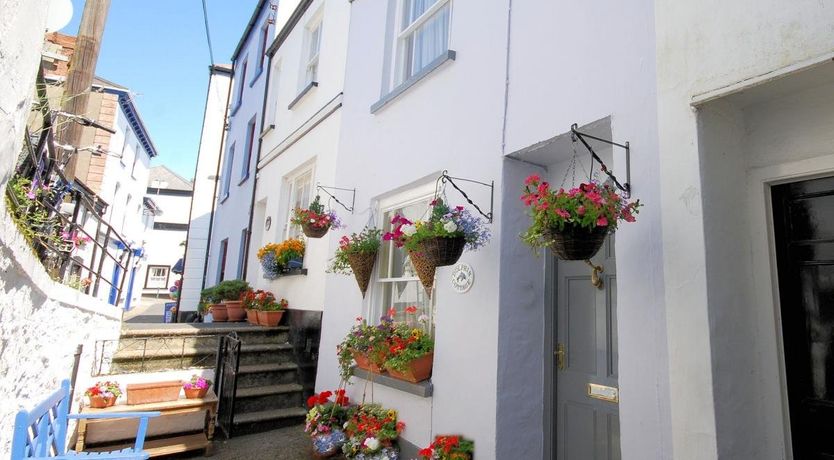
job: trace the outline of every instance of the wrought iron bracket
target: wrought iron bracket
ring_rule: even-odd
[[[340,205],[349,212],[353,214],[355,207],[355,200],[356,190],[355,188],[351,189],[335,187],[322,186],[317,183],[316,188],[317,192],[320,191],[324,192],[327,195],[334,201]],[[348,206],[332,193],[331,194],[328,190],[334,191],[334,193],[343,192],[351,192],[351,204],[352,205]]]
[[[622,191],[625,198],[631,198],[630,163],[630,145],[628,141],[622,144],[609,140],[601,138],[585,133],[579,131],[576,122],[571,127],[571,138],[574,143],[578,138],[590,153],[593,161],[598,162],[602,171],[612,180],[618,189]],[[621,183],[609,168],[605,164],[589,144],[586,139],[591,139],[624,149],[626,157],[626,181]],[[590,173],[593,174],[593,166]]]
[[[444,170],[436,182],[435,197],[437,197],[440,191],[441,184],[449,183],[455,189],[463,196],[465,200],[477,210],[479,214],[486,218],[489,223],[493,223],[494,209],[494,180],[489,183],[463,178],[450,176],[447,170]],[[489,212],[485,213],[453,180],[457,180],[481,185],[490,189],[490,197]]]

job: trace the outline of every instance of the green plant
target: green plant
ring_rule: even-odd
[[[461,205],[451,209],[442,199],[438,198],[431,202],[432,212],[429,220],[412,222],[401,215],[395,215],[391,222],[393,230],[383,235],[384,240],[393,242],[398,247],[403,247],[409,251],[419,251],[423,242],[432,238],[452,238],[463,237],[466,242],[466,250],[474,251],[487,244],[491,236],[482,219],[473,215]]]
[[[50,212],[41,201],[52,197],[53,191],[49,186],[41,186],[26,177],[15,176],[8,182],[7,187],[6,203],[13,220],[17,225],[19,230],[31,246],[38,241],[60,248],[64,246],[64,241],[61,237],[60,220],[56,217],[50,217]]]
[[[350,406],[350,399],[345,395],[345,390],[340,388],[334,392],[326,391],[310,396],[307,401],[307,406],[309,410],[306,417],[305,432],[312,437],[320,434],[324,434],[330,432],[335,429],[340,430],[344,425],[352,416],[355,408]]]
[[[352,374],[353,358],[353,352],[365,353],[374,361],[381,364],[385,361],[389,348],[389,340],[392,334],[393,322],[389,317],[383,317],[380,325],[374,326],[368,325],[363,318],[358,317],[355,324],[343,340],[337,347],[337,354],[341,377],[345,380],[349,379]]]
[[[307,225],[317,228],[332,228],[337,229],[342,226],[340,220],[334,211],[325,211],[324,206],[320,202],[320,196],[317,195],[307,209],[295,208],[292,216],[290,220],[291,224],[300,226]]]
[[[378,404],[364,404],[358,408],[344,426],[348,439],[343,448],[344,455],[350,459],[355,458],[360,454],[373,455],[385,448],[392,446],[405,426],[404,422],[398,421],[398,414],[396,410],[385,408]]]
[[[219,300],[234,301],[240,300],[244,293],[251,289],[248,282],[241,280],[224,280],[215,286],[215,293]]]
[[[474,453],[474,442],[469,440],[464,439],[460,436],[454,435],[438,435],[430,446],[419,451],[420,460],[467,460],[471,459]]]
[[[349,256],[356,254],[370,254],[378,252],[381,242],[381,230],[374,228],[366,228],[358,234],[354,233],[349,236],[343,236],[339,242],[339,247],[336,251],[327,272],[351,275],[352,271],[349,261]]]
[[[600,227],[615,231],[620,221],[634,222],[640,206],[639,200],[629,202],[608,185],[600,185],[593,183],[585,183],[568,191],[561,188],[557,191],[552,190],[547,182],[541,181],[540,177],[534,174],[526,178],[524,193],[521,198],[524,204],[530,208],[531,225],[521,236],[522,240],[533,248],[540,248],[548,245],[552,239],[550,235],[551,231],[562,231],[569,227],[577,227],[592,230]]]
[[[214,304],[218,303],[222,300],[217,291],[217,286],[211,286],[213,287],[206,288],[201,291],[200,301],[198,305],[198,310],[200,314],[206,314],[208,310],[208,306]]]
[[[412,327],[406,323],[395,323],[391,330],[390,343],[386,360],[384,366],[389,369],[404,372],[408,370],[410,362],[427,354],[433,351],[434,345],[434,341],[431,336],[419,328]]]
[[[280,301],[274,301],[270,303],[264,304],[261,308],[262,311],[282,311],[288,308],[288,301],[282,298]]]
[[[99,382],[85,390],[85,396],[91,397],[94,396],[101,396],[106,398],[113,397],[118,398],[122,393],[120,386],[116,382],[108,381]]]

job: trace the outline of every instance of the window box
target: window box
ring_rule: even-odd
[[[295,276],[305,276],[308,274],[308,270],[305,268],[292,268],[294,269],[289,269],[273,276],[266,275],[262,276],[266,279],[276,279],[284,277]]]

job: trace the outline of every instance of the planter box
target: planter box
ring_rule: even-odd
[[[388,369],[389,375],[394,378],[406,381],[413,383],[417,383],[427,379],[431,376],[433,364],[433,353],[429,353],[410,362],[408,369],[402,372],[392,369]]]
[[[257,325],[259,324],[258,317],[258,311],[256,310],[246,310],[247,320],[248,323],[253,325]]]
[[[182,386],[182,382],[178,380],[174,381],[157,382],[141,384],[127,384],[127,404],[130,405],[174,401],[178,399]]]
[[[378,365],[373,362],[367,354],[355,351],[352,351],[353,357],[356,362],[357,367],[373,373],[380,374],[384,373],[383,369]]]
[[[246,317],[246,312],[243,307],[243,301],[223,301],[223,303],[226,307],[228,321],[232,322],[243,321]]]
[[[284,311],[260,311],[260,309],[257,313],[258,319],[258,324],[262,326],[269,327],[277,327],[283,317]]]
[[[227,322],[228,318],[227,308],[225,304],[212,304],[211,307],[211,311],[213,322]]]

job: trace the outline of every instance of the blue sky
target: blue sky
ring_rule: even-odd
[[[130,88],[136,95],[136,102],[142,117],[159,153],[151,165],[165,164],[188,180],[193,177],[199,141],[207,87],[209,55],[202,12],[202,0],[112,0],[96,71],[98,76]],[[209,20],[214,57],[217,63],[228,63],[258,0],[207,0]],[[76,36],[85,0],[72,0],[74,8],[72,21],[60,32]]]

